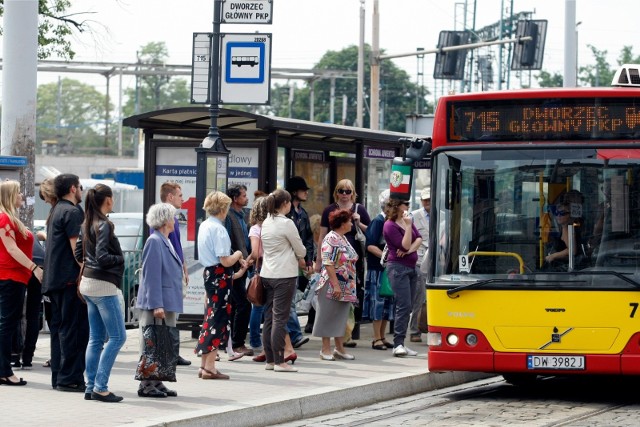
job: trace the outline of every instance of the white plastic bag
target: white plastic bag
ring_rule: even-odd
[[[304,292],[300,301],[296,305],[296,311],[299,313],[308,313],[313,306],[314,310],[316,306],[315,301],[317,301],[317,297],[316,292],[317,286],[320,279],[320,273],[314,273],[310,276],[308,284]]]

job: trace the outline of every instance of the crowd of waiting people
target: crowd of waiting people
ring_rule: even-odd
[[[194,351],[201,361],[197,376],[205,380],[230,378],[215,367],[222,351],[232,361],[248,355],[274,372],[297,372],[295,350],[308,342],[297,317],[294,295],[308,285],[310,276],[315,275],[317,302],[309,314],[305,331],[322,340],[320,359],[326,361],[356,359],[346,349],[356,347],[361,323],[371,321],[373,332],[372,350],[391,350],[395,357],[418,355],[404,343],[408,333],[410,342],[420,342],[424,329],[419,320],[425,313],[425,280],[418,268],[427,254],[430,190],[422,190],[423,207],[409,214],[409,201],[389,197],[388,189],[379,196],[380,211],[372,219],[363,204],[358,203],[354,184],[348,179],[340,180],[333,191],[334,202],[311,219],[303,206],[310,189],[302,177],[290,177],[285,188],[268,194],[257,192],[248,219],[245,210],[248,203],[247,187],[232,184],[225,192],[213,191],[206,196],[203,208],[207,216],[198,229],[198,251],[206,297],[203,321]],[[77,175],[62,174],[42,182],[39,196],[51,205],[45,233],[35,236],[18,218],[24,201],[18,181],[0,182],[0,334],[0,385],[23,386],[28,382],[15,374],[14,368],[31,369],[36,344],[42,295],[48,299],[47,320],[51,336],[51,354],[47,364],[51,370],[51,386],[59,391],[84,393],[84,399],[115,403],[124,399],[109,390],[109,376],[126,338],[122,286],[125,260],[112,222],[108,219],[115,203],[112,189],[103,183],[85,191]],[[174,327],[183,308],[183,290],[189,279],[181,244],[176,210],[182,206],[182,190],[178,183],[168,182],[160,186],[160,203],[150,206],[145,218],[151,232],[142,249],[141,277],[137,301],[140,329],[160,321]],[[141,379],[138,390],[139,397],[162,398],[178,395],[161,381]],[[246,286],[252,275],[260,273],[266,301],[262,306],[252,306],[247,299]],[[387,275],[394,297],[380,295],[383,273]],[[386,327],[393,321],[393,342],[386,341]],[[384,248],[389,253],[384,266],[380,260]],[[19,325],[24,314],[27,325],[23,333]],[[178,365],[192,363],[178,355]],[[44,254],[38,240],[46,240]],[[22,348],[15,352],[17,335]],[[179,354],[179,342],[174,342],[175,354]]]

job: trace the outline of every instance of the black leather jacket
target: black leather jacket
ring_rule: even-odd
[[[89,238],[83,241],[82,230],[78,238],[75,250],[75,257],[78,262],[84,262],[83,276],[96,279],[110,282],[120,288],[124,271],[124,258],[118,238],[113,233],[111,224],[106,221],[99,221],[98,230],[97,240],[95,235],[96,231],[95,227],[91,227],[89,231]],[[84,245],[84,258],[83,255],[83,243]]]
[[[290,211],[286,216],[292,220],[299,232],[300,237],[307,251],[305,257],[306,265],[310,266],[315,258],[315,254],[313,236],[313,232],[311,231],[310,220],[305,209],[300,206],[300,211],[298,214],[292,203]]]

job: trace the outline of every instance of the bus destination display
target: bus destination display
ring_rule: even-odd
[[[449,102],[447,106],[448,136],[448,142],[557,141],[602,140],[640,140],[640,98],[600,98],[533,99]]]

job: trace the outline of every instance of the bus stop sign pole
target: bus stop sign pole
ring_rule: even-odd
[[[206,218],[206,212],[202,209],[207,193],[215,190],[227,192],[229,151],[223,142],[218,130],[219,104],[219,84],[220,44],[221,0],[214,0],[213,23],[213,30],[211,44],[210,66],[211,68],[209,85],[210,93],[210,124],[209,131],[199,147],[194,148],[197,154],[196,201],[196,215],[198,227]],[[194,258],[198,260],[197,241],[197,232],[196,235],[196,244],[194,250]]]

